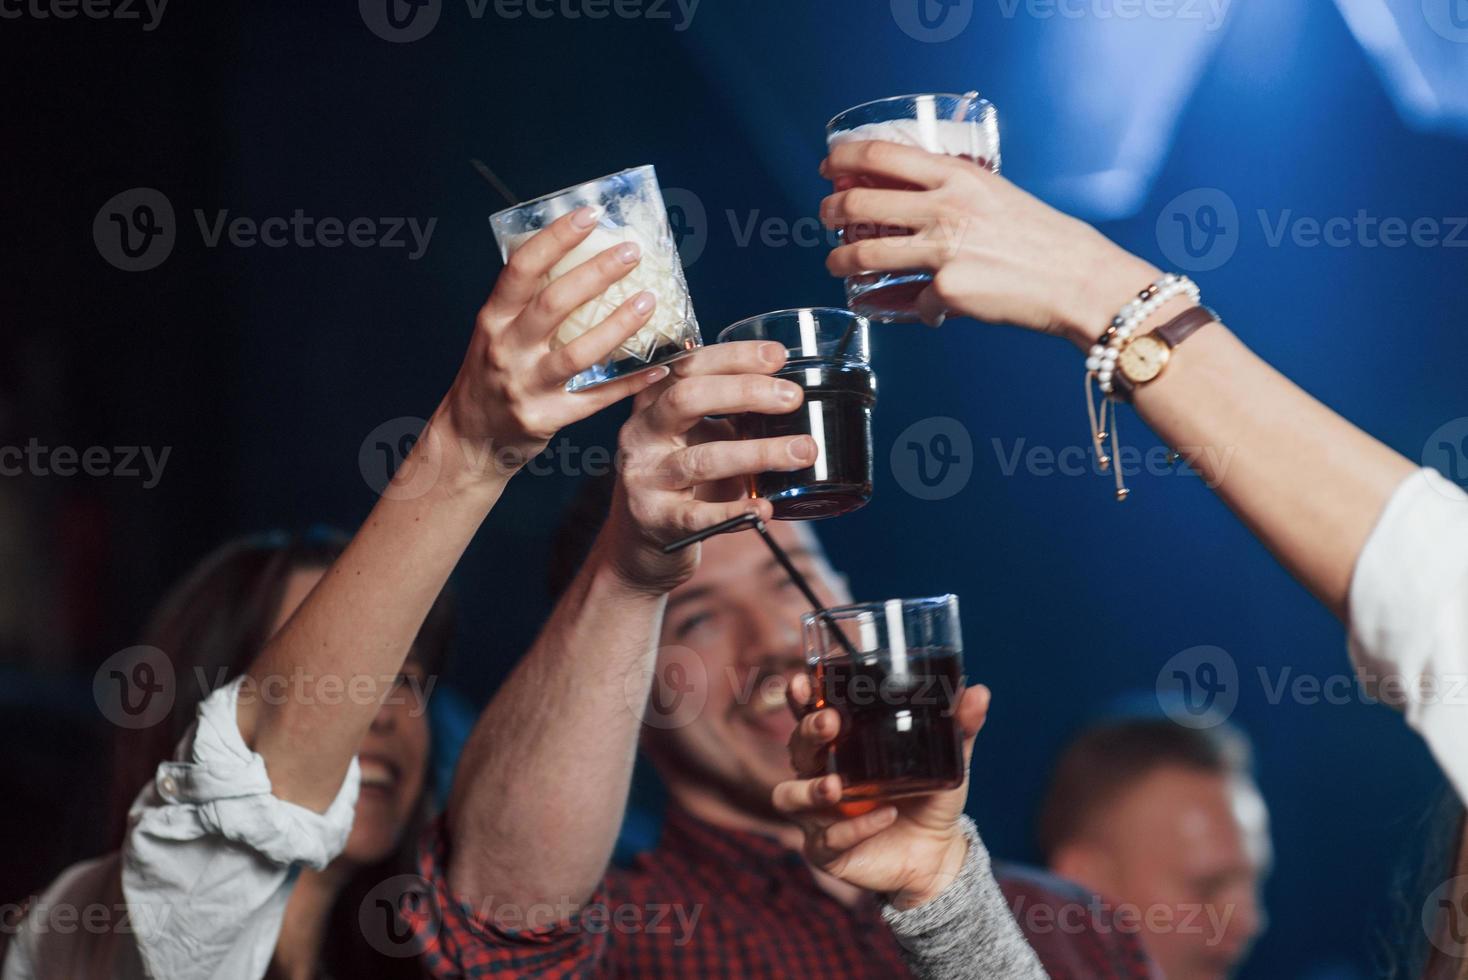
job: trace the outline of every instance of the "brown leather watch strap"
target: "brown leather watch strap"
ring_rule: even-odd
[[[1169,349],[1174,349],[1199,329],[1219,319],[1216,313],[1208,307],[1199,305],[1191,308],[1156,329],[1153,334],[1167,345]],[[1137,387],[1119,368],[1115,371],[1112,382],[1114,396],[1126,402],[1131,402]]]
[[[1219,319],[1216,312],[1202,305],[1191,308],[1157,329],[1154,334],[1171,348],[1175,348],[1200,328]]]

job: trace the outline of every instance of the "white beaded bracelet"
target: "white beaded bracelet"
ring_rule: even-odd
[[[1186,294],[1196,304],[1202,296],[1196,284],[1189,277],[1168,274],[1140,294],[1119,312],[1098,342],[1089,351],[1086,367],[1088,373],[1094,373],[1102,392],[1109,396],[1112,392],[1116,360],[1125,344],[1144,323],[1164,305],[1180,295]]]
[[[1086,361],[1085,389],[1092,439],[1102,471],[1114,465],[1117,501],[1124,501],[1129,495],[1121,470],[1113,380],[1118,356],[1137,330],[1163,306],[1179,295],[1186,295],[1196,304],[1202,299],[1199,287],[1188,277],[1169,273],[1143,290],[1116,315],[1096,344],[1089,349]],[[1103,395],[1099,413],[1092,397],[1091,383],[1094,378]],[[1113,452],[1108,456],[1102,447],[1109,435]]]

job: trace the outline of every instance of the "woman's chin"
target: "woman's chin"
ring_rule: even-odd
[[[397,847],[400,829],[383,814],[367,814],[359,804],[354,826],[341,856],[359,866],[375,864],[389,857]]]

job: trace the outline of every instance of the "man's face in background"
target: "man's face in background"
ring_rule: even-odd
[[[1052,854],[1051,869],[1101,895],[1114,909],[1124,905],[1140,911],[1141,938],[1167,980],[1224,980],[1239,966],[1266,923],[1259,893],[1271,859],[1265,803],[1252,781],[1239,775],[1162,764],[1134,781],[1096,813],[1088,815],[1082,833]]]

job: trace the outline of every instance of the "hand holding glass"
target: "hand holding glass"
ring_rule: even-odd
[[[572,378],[566,387],[573,392],[678,358],[701,345],[701,336],[653,166],[630,169],[532,200],[493,215],[490,225],[505,260],[541,229],[559,217],[586,205],[598,209],[598,227],[549,271],[542,288],[602,252],[626,241],[638,245],[642,256],[637,267],[598,298],[580,307],[561,325],[552,346],[564,346],[595,327],[626,301],[645,289],[655,294],[658,303],[649,322],[605,361]]]

